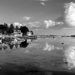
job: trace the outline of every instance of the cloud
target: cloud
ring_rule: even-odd
[[[25,25],[31,28],[36,27],[37,28],[41,26],[42,24],[38,21],[34,21],[36,22],[30,22],[22,24]]]
[[[56,27],[60,25],[61,26],[63,26],[64,22],[58,22],[50,20],[45,20],[41,21],[36,21],[24,23],[22,24],[30,28],[35,29],[42,29],[45,28],[43,29],[47,28],[54,27],[56,26]]]
[[[15,22],[13,23],[14,27],[17,26],[19,27],[23,25],[22,24],[18,22]]]
[[[46,28],[49,28],[51,26],[55,26],[55,22],[51,20],[44,20],[45,25],[46,23]]]
[[[63,25],[65,23],[61,22],[55,22],[57,26],[58,25]]]
[[[24,17],[23,18],[23,19],[28,21],[29,19],[30,21],[31,17],[26,16]]]
[[[64,22],[65,19],[64,16],[60,16],[58,17],[53,21],[60,22]]]
[[[41,5],[47,5],[44,3],[50,0],[37,0],[35,1],[40,1],[41,3]]]
[[[62,16],[57,17],[54,21],[57,22],[57,26],[56,24],[54,28],[59,29],[68,28],[72,28],[65,22],[65,18],[63,14]]]
[[[40,3],[43,5],[45,5],[45,3],[43,2]]]
[[[65,9],[65,22],[70,26],[75,26],[75,3],[73,2],[69,2],[71,3],[65,3],[65,7],[64,5]]]
[[[44,20],[44,22],[46,26],[46,28],[52,27],[58,25],[63,25],[65,23],[61,22],[57,22],[50,20]]]

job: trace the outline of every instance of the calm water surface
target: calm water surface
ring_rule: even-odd
[[[9,48],[6,50],[1,50],[0,53],[0,65],[1,65],[0,69],[2,70],[3,69],[4,71],[4,68],[9,68],[12,64],[20,66],[24,66],[28,64],[35,66],[39,66],[38,67],[46,70],[47,71],[61,71],[70,72],[74,72],[75,64],[75,60],[74,62],[75,58],[74,59],[75,55],[75,50],[74,52],[75,46],[75,39],[73,38],[64,38],[59,37],[55,38],[50,38],[46,39],[48,38],[42,38],[44,39],[40,38],[36,40],[33,40],[26,48],[22,48],[18,47],[16,50],[15,46],[13,49],[9,49]]]

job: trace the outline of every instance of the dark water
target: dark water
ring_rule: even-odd
[[[75,62],[73,61],[74,59],[74,54],[75,56],[74,52],[75,39],[73,38],[62,38],[58,37],[56,38],[47,38],[49,39],[44,38],[42,39],[40,38],[36,40],[34,40],[30,43],[26,42],[26,41],[21,43],[21,48],[20,46],[16,48],[14,46],[11,50],[10,48],[5,49],[1,49],[0,52],[0,75],[64,75],[64,74],[68,75],[75,74],[74,67],[75,69]]]

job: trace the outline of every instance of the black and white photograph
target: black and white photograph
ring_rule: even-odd
[[[75,0],[0,0],[0,75],[75,75]]]

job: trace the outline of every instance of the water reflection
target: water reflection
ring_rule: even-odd
[[[32,39],[26,39],[22,41],[18,42],[18,41],[14,39],[15,40],[11,40],[8,38],[9,39],[4,38],[6,39],[2,39],[2,43],[0,45],[0,50],[4,49],[4,50],[8,48],[13,49],[15,46],[16,50],[19,46],[21,48],[25,48],[34,40]]]
[[[21,42],[20,47],[21,48],[26,48],[29,44],[26,39],[25,41]]]
[[[53,45],[49,45],[47,42],[46,45],[43,50],[47,50],[50,51],[54,49],[54,46]]]
[[[8,45],[3,43],[4,44],[0,44],[0,50],[3,50],[1,49],[6,50],[8,47]]]
[[[75,46],[70,46],[64,51],[65,53],[65,61],[67,65],[68,69],[75,69]]]
[[[35,63],[33,66],[33,63],[27,63],[24,65],[17,65],[8,63],[4,65],[0,65],[4,67],[0,67],[0,75],[75,75],[75,73],[62,71],[57,71],[47,70],[35,65]]]
[[[9,43],[8,45],[10,49],[13,49],[14,45],[14,44]]]
[[[39,40],[35,40],[33,44],[33,40],[35,39],[33,39],[27,38],[29,39],[27,39],[22,40],[21,38],[22,41],[19,40],[19,42],[15,39],[11,40],[7,42],[5,39],[1,45],[0,43],[0,50],[4,49],[2,50],[4,50],[8,48],[8,45],[10,49],[12,49],[16,48],[15,51],[15,54],[13,53],[14,51],[10,50],[12,51],[12,55],[10,53],[9,55],[9,59],[7,55],[7,57],[10,61],[11,62],[15,63],[17,62],[21,64],[22,63],[33,61],[36,65],[38,64],[43,68],[45,68],[49,70],[64,70],[63,65],[65,61],[67,63],[67,68],[71,69],[74,68],[75,68],[75,57],[74,59],[75,55],[75,50],[74,52],[75,46],[70,46],[67,48],[65,49],[67,50],[63,49],[63,45],[64,46],[67,44],[62,45],[62,41],[59,40],[61,39],[57,40],[59,39],[55,40],[57,39],[47,38],[49,39],[42,38],[38,41]],[[19,50],[17,48],[19,47],[21,53],[19,53]],[[64,62],[63,60],[63,56],[65,59],[65,60]],[[65,57],[63,53],[63,51],[65,53]],[[28,61],[23,61],[26,59]],[[11,56],[13,55],[13,57]]]

